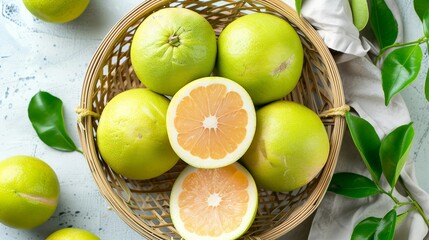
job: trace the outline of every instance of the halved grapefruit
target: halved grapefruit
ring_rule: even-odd
[[[168,108],[167,115],[167,131],[169,139],[173,149],[179,157],[192,166],[200,168],[214,168],[226,166],[236,161],[242,157],[251,144],[255,132],[256,124],[256,117],[254,105],[249,95],[243,87],[231,80],[220,77],[206,77],[195,80],[181,88],[173,97]]]
[[[225,240],[232,239],[236,239],[247,231],[253,222],[258,206],[258,194],[256,185],[252,177],[248,171],[238,163],[234,163],[225,167],[213,169],[204,169],[187,166],[178,177],[174,183],[170,197],[170,213],[172,218],[173,224],[178,232],[184,239],[189,240],[196,239],[200,240],[219,239]]]

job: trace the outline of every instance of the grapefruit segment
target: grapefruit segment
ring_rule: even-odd
[[[254,135],[256,126],[256,116],[253,103],[247,92],[238,84],[228,79],[219,77],[204,77],[196,80],[188,84],[180,90],[172,99],[167,112],[167,130],[170,142],[176,153],[186,162],[194,167],[205,168],[214,168],[226,166],[236,161],[243,155],[250,145]]]
[[[252,177],[248,171],[238,163],[234,163],[225,167],[213,169],[202,169],[189,166],[184,169],[177,179],[173,186],[170,198],[170,212],[174,225],[176,229],[182,237],[188,240],[196,239],[200,240],[205,239],[235,239],[242,235],[250,226],[254,220],[258,204],[258,198],[256,185]]]

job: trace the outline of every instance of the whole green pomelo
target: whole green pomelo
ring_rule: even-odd
[[[97,129],[97,144],[102,157],[111,168],[117,173],[129,178],[141,180],[148,179],[159,176],[174,166],[177,162],[179,158],[175,153],[169,143],[166,126],[166,116],[169,100],[163,96],[144,88],[138,88],[125,91],[117,95],[110,100],[102,112]]]
[[[265,13],[256,13],[243,16],[230,23],[221,33],[218,39],[218,53],[216,69],[219,75],[236,81],[246,89],[252,98],[253,102],[257,105],[261,105],[284,97],[294,89],[301,75],[304,57],[303,52],[303,48],[299,36],[292,26],[285,20],[279,17]]]
[[[251,173],[255,180],[258,186],[270,190],[282,192],[290,191],[303,186],[310,182],[319,173],[326,163],[330,149],[329,139],[323,123],[317,114],[310,109],[301,104],[289,101],[276,101],[261,108],[256,112],[257,118],[257,123],[255,136],[250,147],[241,160]]]
[[[63,228],[53,233],[46,238],[46,240],[99,240],[101,239],[92,233],[86,230],[78,228]]]
[[[85,10],[89,4],[91,0],[22,0],[27,9],[36,17],[44,21],[56,23],[64,23],[69,22],[79,17]]]
[[[40,159],[28,156],[14,156],[0,162],[0,222],[10,227],[28,229],[34,228],[46,222],[54,213],[58,204],[60,190],[60,186],[55,172],[51,167]]]
[[[156,11],[146,18],[137,29],[134,35],[131,46],[131,61],[136,74],[140,81],[148,88],[158,93],[172,96],[182,87],[191,81],[199,78],[209,76],[214,68],[216,56],[216,37],[213,29],[209,22],[203,17],[197,13],[191,10],[183,8],[167,8]]]

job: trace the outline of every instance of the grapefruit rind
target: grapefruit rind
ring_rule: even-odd
[[[155,92],[167,95],[172,96],[182,87],[193,80],[202,77],[209,76],[214,68],[217,50],[216,35],[210,23],[202,16],[196,12],[186,8],[165,8],[155,12],[149,16],[140,24],[135,33],[133,39],[130,49],[130,59],[137,77],[145,86]],[[173,39],[178,39],[176,44],[172,43]]]
[[[258,186],[263,189],[278,192],[289,192],[300,188],[306,185],[318,175],[325,165],[329,157],[330,147],[329,137],[322,121],[316,113],[305,105],[291,101],[276,101],[258,109],[257,116],[258,129],[255,134],[253,142],[244,156],[240,159],[240,163],[249,170]]]
[[[120,93],[111,99],[104,108],[98,123],[97,134],[97,143],[98,149],[103,159],[113,171],[127,178],[137,180],[144,180],[153,178],[161,175],[170,169],[178,162],[179,158],[172,149],[169,144],[165,122],[169,99],[146,88],[135,88]]]
[[[180,158],[190,165],[199,168],[216,168],[225,166],[235,162],[243,156],[252,142],[256,129],[256,112],[251,97],[241,85],[229,79],[220,77],[205,77],[193,81],[181,88],[172,98],[167,111],[167,115],[166,119],[167,123],[167,130],[170,143],[173,149]],[[227,87],[227,91],[233,91],[239,94],[243,103],[243,109],[248,113],[248,122],[246,128],[246,135],[241,143],[238,144],[237,149],[229,153],[223,159],[214,159],[210,157],[203,159],[197,156],[192,155],[189,151],[184,149],[178,142],[178,133],[174,122],[178,106],[184,97],[189,96],[190,92],[196,88],[201,86],[205,87],[212,84],[221,84]]]
[[[252,98],[255,105],[260,106],[284,97],[290,93],[296,87],[302,73],[304,58],[303,46],[298,34],[288,21],[277,16],[266,13],[253,13],[238,18],[229,24],[223,29],[218,38],[218,53],[216,63],[217,74],[235,81],[242,85],[247,91]]]
[[[242,221],[238,228],[231,232],[225,233],[219,236],[202,236],[191,232],[186,229],[180,217],[179,199],[179,195],[183,190],[182,186],[185,179],[191,173],[199,171],[200,169],[189,165],[181,172],[173,185],[172,190],[170,196],[170,215],[174,226],[177,231],[183,239],[190,240],[213,240],[224,239],[222,240],[236,239],[243,235],[251,226],[255,218],[257,212],[258,206],[258,192],[256,184],[253,178],[249,172],[243,166],[238,163],[234,163],[230,166],[236,167],[240,172],[244,173],[248,180],[248,185],[247,190],[249,197],[249,199],[247,211],[243,217],[242,216]],[[209,169],[212,171],[216,171],[216,169]]]

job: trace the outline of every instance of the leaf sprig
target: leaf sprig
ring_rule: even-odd
[[[383,56],[385,60],[381,68],[382,74],[382,84],[385,100],[386,107],[393,97],[404,89],[414,81],[420,72],[422,63],[423,55],[421,45],[427,44],[426,53],[428,52],[429,46],[429,1],[425,0],[414,0],[414,7],[417,14],[422,22],[424,36],[414,41],[399,43],[395,42],[398,35],[398,24],[391,11],[388,7],[384,0],[371,0],[370,9],[371,14],[370,19],[371,27],[381,50],[375,61],[376,65]],[[425,85],[425,97],[429,102],[429,71],[426,76]],[[393,50],[387,54],[388,50]]]
[[[418,202],[414,198],[410,191],[408,191],[400,176],[400,173],[408,158],[409,153],[414,135],[413,123],[411,123],[400,126],[380,140],[377,135],[373,126],[367,121],[348,112],[346,115],[346,119],[351,136],[371,176],[371,179],[365,176],[354,173],[344,172],[334,174],[328,190],[337,194],[352,198],[363,198],[383,194],[387,195],[396,205],[382,218],[368,217],[355,226],[351,239],[382,239],[384,240],[393,239],[394,232],[398,221],[397,218],[401,220],[405,217],[408,212],[412,210],[417,210],[421,215],[429,228],[429,221]],[[399,201],[393,194],[398,181],[407,192],[409,201],[403,202]],[[405,213],[397,216],[396,209],[409,205],[413,207]],[[380,182],[381,176],[384,176],[388,183],[390,188],[386,190]]]

